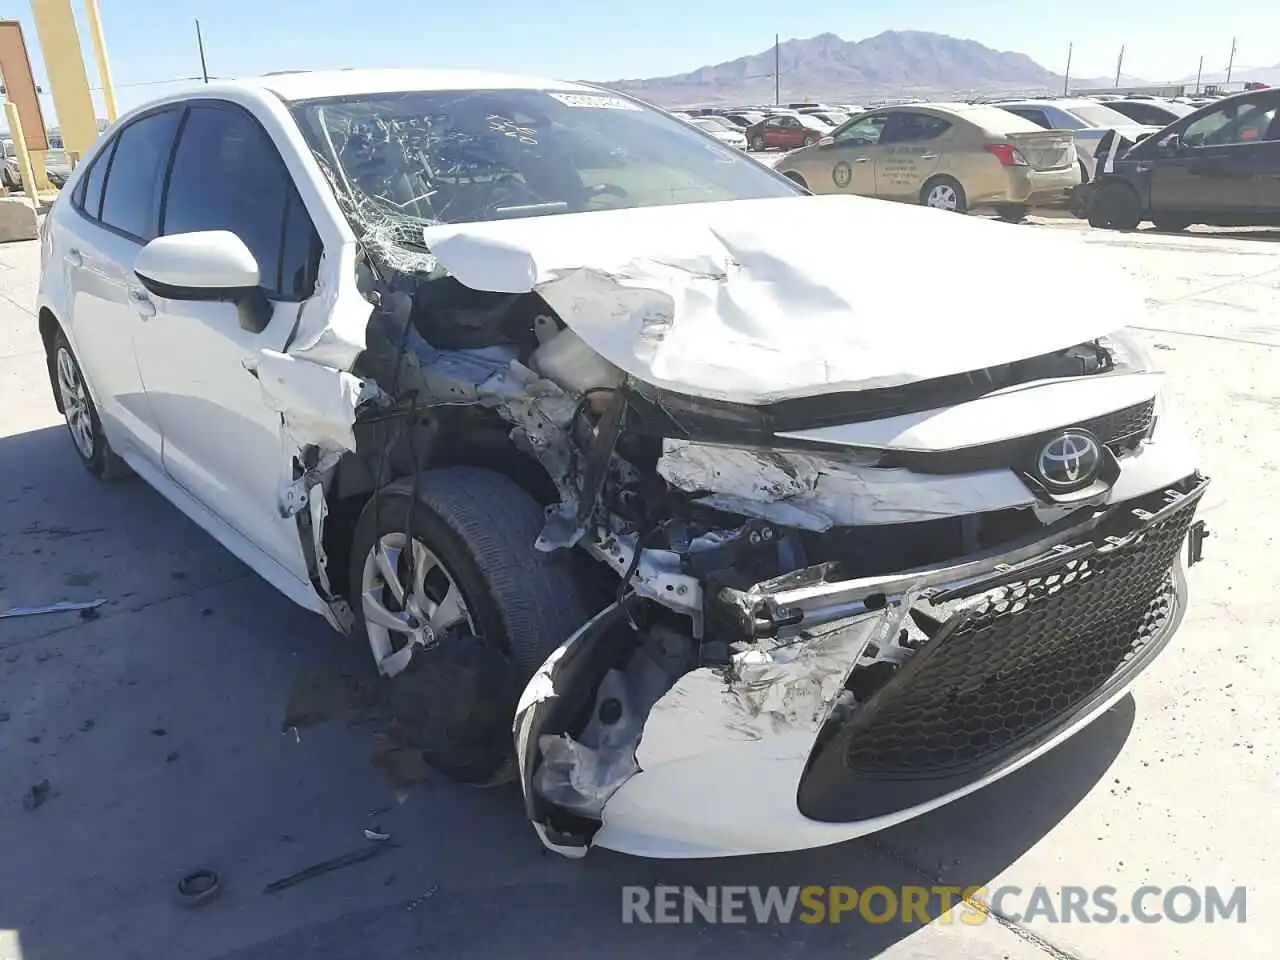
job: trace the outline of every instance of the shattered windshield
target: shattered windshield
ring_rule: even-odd
[[[398,222],[457,223],[552,214],[687,203],[790,196],[797,190],[761,165],[680,120],[614,95],[553,90],[418,91],[300,101],[292,109],[313,150],[328,165],[349,209],[366,219],[388,217]]]

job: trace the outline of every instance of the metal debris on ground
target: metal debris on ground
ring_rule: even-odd
[[[363,833],[366,839],[373,841],[387,841],[391,839],[391,834],[380,832],[376,829],[364,829]]]
[[[34,810],[43,805],[52,795],[51,783],[47,778],[30,787],[23,798],[23,807],[27,810]]]
[[[13,607],[6,609],[0,609],[0,619],[36,616],[64,612],[80,612],[82,617],[88,612],[93,611],[109,602],[106,598],[90,601],[65,601],[41,606]]]
[[[182,906],[191,907],[202,905],[217,897],[221,891],[220,880],[217,873],[208,869],[199,869],[184,876],[178,881],[177,890],[179,902]]]
[[[269,884],[264,889],[264,894],[276,892],[325,874],[369,859],[388,849],[395,848],[396,844],[383,842],[371,844],[346,854],[320,862]]]
[[[412,912],[425,901],[435,895],[439,889],[438,885],[433,884],[426,892],[408,903],[406,908],[408,912]]]

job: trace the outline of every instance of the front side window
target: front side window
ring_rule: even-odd
[[[252,252],[259,265],[262,287],[271,298],[297,300],[307,297],[314,278],[308,266],[314,231],[288,172],[268,135],[250,114],[232,105],[192,105],[177,145],[164,206],[162,229],[165,235],[222,229],[236,234]]]
[[[798,188],[732,147],[707,138],[686,123],[613,94],[515,88],[511,90],[418,91],[298,102],[292,109],[309,144],[333,169],[340,193],[350,189],[364,220],[371,206],[378,217],[456,223],[573,212],[796,195]]]
[[[100,216],[101,223],[144,243],[157,237],[160,201],[165,170],[170,156],[181,111],[176,108],[143,117],[119,132],[107,171]]]
[[[855,121],[837,130],[833,136],[835,142],[851,146],[874,146],[880,143],[881,137],[887,121],[887,116],[882,114],[868,117]]]
[[[1267,139],[1269,130],[1276,115],[1278,103],[1276,98],[1270,97],[1254,101],[1232,102],[1196,119],[1186,126],[1181,135],[1181,144],[1188,147],[1221,146],[1249,143]]]

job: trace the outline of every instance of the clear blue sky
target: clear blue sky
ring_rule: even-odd
[[[238,76],[283,69],[391,66],[472,67],[544,74],[570,79],[605,79],[672,74],[766,49],[777,32],[785,39],[832,31],[847,39],[860,39],[887,29],[922,29],[973,39],[995,48],[1022,52],[1061,73],[1069,40],[1075,42],[1073,76],[1110,76],[1121,44],[1127,44],[1124,72],[1155,81],[1194,75],[1200,54],[1205,54],[1205,73],[1225,69],[1233,34],[1238,38],[1237,65],[1270,66],[1280,63],[1280,19],[1276,0],[1120,0],[1116,2],[1043,3],[1032,0],[866,0],[862,2],[750,0],[647,0],[631,4],[597,0],[486,0],[479,2],[390,0],[98,0],[122,110],[166,89],[137,83],[199,74],[193,19],[200,18],[211,75]],[[19,11],[35,59],[40,55],[27,3]],[[95,68],[82,19],[81,31],[92,72]]]

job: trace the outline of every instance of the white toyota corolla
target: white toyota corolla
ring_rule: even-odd
[[[338,71],[209,85],[135,109],[108,129],[54,203],[42,229],[39,323],[57,402],[83,464],[105,479],[136,472],[289,598],[367,643],[388,684],[444,678],[423,708],[421,746],[432,764],[466,782],[519,778],[530,818],[547,847],[578,857],[593,844],[660,858],[743,854],[833,843],[919,815],[1008,774],[1073,734],[1113,703],[1174,634],[1186,604],[1185,565],[1198,559],[1205,528],[1193,517],[1206,485],[1185,435],[1160,398],[1161,378],[1126,326],[1142,321],[1140,292],[1071,237],[860,198],[814,196],[695,127],[623,96],[582,84],[463,72]],[[1047,261],[1092,291],[1097,310],[1064,309],[1042,294]]]

